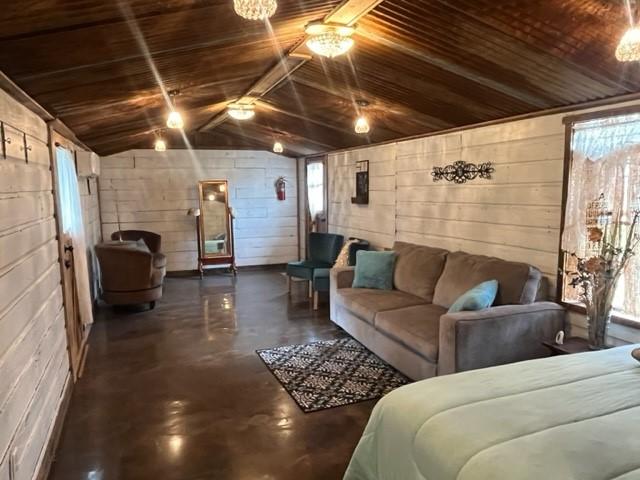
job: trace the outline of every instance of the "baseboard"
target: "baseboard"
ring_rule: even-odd
[[[39,470],[34,480],[47,480],[49,476],[57,448],[61,438],[63,427],[68,411],[74,386],[73,377],[70,372],[65,388],[57,415],[47,444],[45,447]]]
[[[238,272],[249,271],[284,271],[286,267],[286,264],[273,264],[269,265],[243,266],[237,268]],[[186,277],[199,276],[200,274],[198,270],[183,270],[179,271],[173,271],[167,272],[166,277],[171,278],[182,278]],[[216,268],[204,269],[204,275],[211,273],[227,273],[224,268],[214,269]]]

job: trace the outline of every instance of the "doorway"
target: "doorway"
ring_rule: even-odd
[[[71,149],[57,143],[52,152],[52,166],[59,248],[65,317],[70,364],[74,380],[80,377],[84,360],[86,356],[87,342],[90,326],[93,322],[93,316],[82,208],[74,154]]]
[[[308,237],[310,232],[328,233],[328,186],[327,155],[307,158],[305,164],[305,207],[306,213],[305,244],[308,245]]]

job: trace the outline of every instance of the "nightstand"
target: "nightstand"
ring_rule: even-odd
[[[551,351],[552,355],[562,355],[578,353],[591,351],[588,345],[588,340],[578,337],[570,337],[565,339],[563,344],[556,344],[555,341],[544,341],[543,345],[547,347]]]

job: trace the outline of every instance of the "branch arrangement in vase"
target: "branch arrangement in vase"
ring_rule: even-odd
[[[582,258],[573,253],[565,252],[575,259],[576,269],[564,272],[570,277],[569,285],[579,290],[580,299],[586,307],[589,336],[589,345],[591,349],[599,349],[606,348],[606,335],[611,316],[612,306],[617,285],[620,277],[637,251],[640,241],[640,235],[638,231],[638,225],[640,221],[640,210],[633,210],[631,221],[624,222],[620,212],[615,221],[611,221],[612,216],[609,211],[601,225],[588,227],[588,241],[595,246],[595,254]]]

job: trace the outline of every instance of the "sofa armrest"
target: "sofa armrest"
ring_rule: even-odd
[[[336,312],[336,303],[335,299],[337,290],[345,288],[351,288],[355,274],[355,267],[333,267],[330,272],[330,319],[335,321],[337,319]]]
[[[335,267],[331,269],[330,278],[331,286],[337,289],[345,288],[349,288],[352,286],[355,274],[355,267]]]
[[[446,374],[498,365],[547,356],[551,353],[543,346],[542,341],[553,339],[558,331],[564,329],[566,312],[560,305],[550,302],[538,302],[527,305],[510,305],[494,307],[479,311],[467,311],[442,315],[440,319],[438,375]]]

